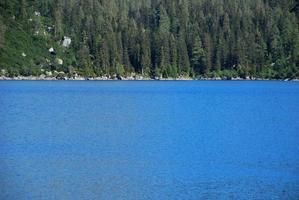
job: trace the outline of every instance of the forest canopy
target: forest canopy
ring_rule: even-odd
[[[255,77],[276,79],[299,78],[299,24],[295,12],[289,12],[295,1],[285,0],[118,0],[44,0],[40,1],[28,0],[0,0],[0,67],[1,73],[9,76],[19,76],[40,75],[46,72],[61,71],[69,75],[76,73],[86,77],[121,75],[130,76],[135,73],[147,77],[170,77],[174,78],[182,76],[195,78],[202,77]]]

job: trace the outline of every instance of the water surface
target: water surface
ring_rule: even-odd
[[[299,84],[294,82],[239,82],[217,81],[165,82],[60,82],[0,81],[0,199],[36,199],[40,200],[57,199],[125,199],[152,200],[161,199],[165,200],[186,199],[299,199]]]

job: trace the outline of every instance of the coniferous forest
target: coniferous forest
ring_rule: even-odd
[[[194,78],[213,77],[229,78],[236,77],[249,77],[273,79],[299,78],[299,34],[298,11],[292,9],[296,1],[288,0],[39,0],[0,0],[0,68],[2,75],[11,77],[18,76],[38,76],[42,75],[53,76],[57,71],[71,76],[78,74],[85,77],[108,76],[125,76],[139,75],[145,77],[161,77],[165,78],[188,77]]]

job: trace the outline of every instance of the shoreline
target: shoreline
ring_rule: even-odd
[[[80,77],[70,78],[66,77],[60,78],[54,77],[32,76],[24,76],[12,77],[0,76],[0,81],[286,81],[299,82],[299,79],[273,79],[251,78],[246,78],[246,79],[238,77],[236,78],[229,79],[217,77],[213,78],[199,78],[195,79],[183,77],[175,78],[155,78],[157,79],[145,78],[122,77],[119,79],[115,78],[101,77],[94,77],[90,78],[84,77]]]

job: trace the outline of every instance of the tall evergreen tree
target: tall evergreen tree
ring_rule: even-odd
[[[196,37],[194,43],[194,45],[192,49],[192,60],[191,58],[192,67],[197,74],[204,74],[206,69],[206,62],[207,64],[206,58],[207,60],[206,55],[204,49],[202,45],[202,43],[199,37]]]

